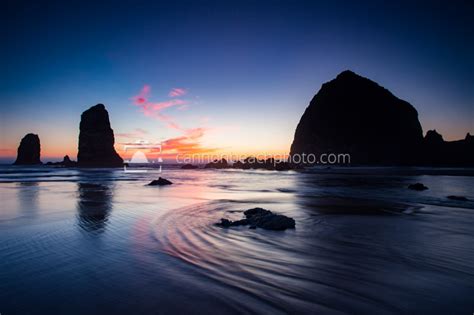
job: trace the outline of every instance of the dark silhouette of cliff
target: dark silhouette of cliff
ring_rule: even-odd
[[[119,167],[123,165],[123,160],[117,153],[114,148],[114,134],[111,128],[108,113],[103,104],[98,104],[83,112],[81,116],[78,153],[78,166],[83,167]]]
[[[40,159],[40,141],[39,136],[35,134],[29,133],[22,138],[19,146],[17,152],[17,158],[13,165],[37,165],[42,163]]]
[[[420,147],[423,141],[422,130],[416,109],[407,102],[397,98],[391,92],[368,79],[349,71],[344,71],[333,80],[323,84],[320,90],[313,98],[303,115],[296,129],[295,135],[290,154],[314,153],[318,156],[325,153],[347,153],[351,155],[351,164],[366,164],[393,165],[412,164],[417,162]]]
[[[472,136],[468,133],[464,139],[455,141],[445,141],[442,136],[435,130],[429,130],[426,135],[423,141],[422,151],[420,159],[423,164],[433,166],[474,166],[474,136]]]

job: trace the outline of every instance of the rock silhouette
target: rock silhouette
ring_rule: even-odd
[[[172,183],[172,182],[164,178],[160,177],[159,178],[158,180],[153,180],[147,185],[150,186],[160,186],[171,185]]]
[[[423,191],[429,189],[428,187],[421,183],[416,183],[414,184],[410,184],[408,187],[409,189],[419,191]]]
[[[119,167],[123,165],[123,160],[117,153],[114,148],[114,134],[111,128],[108,113],[103,104],[98,104],[83,112],[81,116],[78,153],[78,166],[83,167]]]
[[[66,155],[63,157],[63,161],[59,162],[47,162],[46,165],[61,166],[69,167],[73,167],[77,166],[77,162],[70,159],[68,155]]]
[[[420,159],[424,164],[432,166],[474,166],[474,137],[468,133],[464,140],[450,141],[445,141],[442,136],[435,130],[429,130],[426,134],[423,140],[423,148]]]
[[[76,162],[71,160],[69,156],[67,155],[65,155],[63,159],[62,164],[65,166],[74,166],[78,163]]]
[[[323,84],[320,90],[314,97],[305,111],[296,129],[290,154],[314,154],[318,157],[322,154],[350,154],[352,164],[377,164],[394,165],[411,164],[417,161],[419,149],[423,139],[421,127],[416,109],[407,102],[397,98],[391,92],[368,79],[349,71],[344,71],[333,80]]]
[[[204,167],[204,168],[209,169],[220,169],[229,168],[230,166],[227,161],[227,160],[223,158],[220,160],[214,160],[213,162],[207,163]]]
[[[426,134],[424,138],[424,144],[431,146],[437,146],[441,145],[445,142],[441,134],[440,134],[435,130],[429,130]]]
[[[451,195],[446,197],[451,200],[462,201],[468,201],[468,199],[466,197],[462,196]]]
[[[285,230],[291,228],[295,228],[295,220],[292,218],[283,215],[275,214],[268,210],[261,208],[257,207],[244,211],[245,219],[234,221],[226,219],[220,219],[222,220],[215,225],[224,228],[235,226],[249,225],[249,229],[261,228],[269,230]]]
[[[40,141],[39,136],[35,134],[29,133],[22,138],[19,146],[17,152],[17,158],[13,165],[37,165],[42,163],[40,159]]]

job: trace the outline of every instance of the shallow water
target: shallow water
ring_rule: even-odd
[[[180,170],[167,165],[161,174],[154,168],[141,173],[126,173],[121,170],[80,170],[45,167],[33,168],[2,166],[0,170],[0,314],[106,314],[207,313],[318,313],[341,314],[367,313],[380,314],[471,314],[474,310],[474,179],[472,170],[396,169],[388,168],[315,170],[302,172],[243,171],[237,170]],[[222,229],[212,225],[222,217],[239,219],[243,210],[258,206],[296,218],[296,229],[282,232],[250,230],[246,227]],[[159,176],[167,177],[176,184],[166,187],[152,187],[144,185]],[[407,190],[408,183],[422,182],[431,189],[421,192]],[[448,195],[465,195],[470,201],[447,200]]]

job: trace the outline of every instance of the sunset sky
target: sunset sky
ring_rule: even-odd
[[[0,102],[0,157],[3,162],[13,161],[21,137],[30,132],[40,134],[43,161],[56,160],[67,154],[76,159],[80,113],[98,103],[106,104],[115,133],[117,150],[123,155],[123,144],[138,140],[163,141],[168,152],[230,152],[241,154],[270,153],[288,153],[297,123],[311,99],[323,83],[332,79],[341,71],[350,69],[379,83],[417,108],[424,132],[435,128],[448,140],[463,138],[467,132],[474,133],[474,8],[468,1],[445,7],[435,1],[395,3],[372,2],[262,1],[200,1],[188,2],[142,1],[114,1],[99,3],[83,1],[8,1],[1,13],[2,32]]]

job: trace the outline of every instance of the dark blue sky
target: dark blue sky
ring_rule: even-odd
[[[29,131],[40,133],[43,146],[50,155],[75,154],[79,116],[82,111],[99,102],[107,104],[116,133],[133,133],[138,127],[154,138],[166,139],[178,136],[189,128],[204,128],[211,131],[201,139],[207,146],[244,151],[260,149],[288,151],[296,125],[306,106],[323,82],[330,80],[343,70],[350,69],[379,83],[417,107],[424,131],[435,128],[448,139],[459,138],[474,130],[474,6],[467,1],[441,5],[434,1],[393,3],[378,2],[256,1],[195,1],[191,2],[139,1],[88,2],[84,1],[8,1],[2,4],[2,33],[0,102],[1,106],[1,155],[15,148],[20,138]],[[148,84],[154,102],[167,101],[170,89],[183,88],[188,92],[183,97],[187,108],[169,107],[165,112],[184,127],[178,130],[168,127],[164,121],[144,116],[129,100]]]

